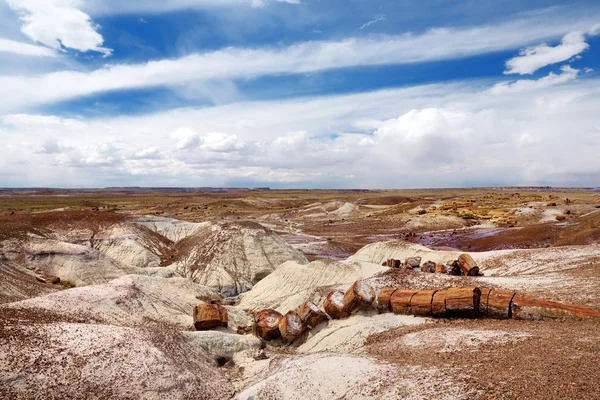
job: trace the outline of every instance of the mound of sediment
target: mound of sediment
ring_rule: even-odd
[[[45,284],[37,280],[37,274],[8,260],[2,260],[0,263],[0,304],[18,301],[44,294],[51,293],[59,288],[52,285]]]
[[[312,301],[321,304],[323,298],[331,288],[340,285],[350,284],[358,280],[363,279],[388,270],[387,267],[364,262],[330,261],[318,260],[304,265],[293,262],[284,263],[273,273],[254,286],[251,291],[242,295],[239,307],[251,310],[257,310],[272,308],[284,313],[296,308],[306,301]]]
[[[170,267],[181,275],[191,279],[195,282],[217,289],[226,296],[233,296],[248,290],[255,284],[273,272],[281,264],[287,261],[294,261],[301,264],[308,262],[302,254],[284,241],[270,230],[256,223],[248,222],[207,224],[197,231],[176,243],[174,254],[177,261]]]
[[[202,347],[175,331],[154,327],[147,329],[142,326],[136,328],[59,322],[48,322],[49,315],[32,315],[27,321],[21,315],[12,320],[6,313],[0,322],[0,399],[62,398],[77,399],[105,399],[128,398],[161,399],[167,394],[169,398],[201,399],[218,399],[229,398],[233,395],[231,386]]]
[[[75,321],[92,322],[131,327],[143,326],[150,322],[171,325],[180,329],[189,329],[192,325],[192,311],[194,306],[208,300],[220,298],[219,294],[212,289],[192,282],[185,278],[159,278],[137,275],[128,275],[106,283],[71,289],[1,306],[0,310],[29,310],[34,314],[41,312],[48,312],[59,316],[66,321]],[[233,331],[240,325],[247,325],[251,323],[250,317],[240,310],[230,307],[230,327]]]

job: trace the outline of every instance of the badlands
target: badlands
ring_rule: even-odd
[[[591,399],[600,397],[600,191],[589,189],[528,188],[504,188],[384,191],[341,190],[337,191],[206,189],[0,190],[0,399]],[[508,296],[501,306],[493,306],[492,297]],[[469,296],[451,297],[457,289]],[[477,265],[471,274],[464,263]],[[216,318],[216,325],[208,327],[209,318]]]

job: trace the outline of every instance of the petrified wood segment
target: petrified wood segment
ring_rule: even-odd
[[[410,301],[409,313],[413,315],[420,316],[432,316],[432,303],[433,297],[437,290],[422,290],[413,295]]]
[[[344,296],[343,303],[343,310],[346,314],[350,314],[366,308],[372,304],[376,298],[374,289],[369,285],[361,281],[357,281],[348,289]]]
[[[270,340],[278,338],[280,335],[279,324],[283,316],[278,312],[272,309],[267,309],[261,311],[255,315],[255,334],[260,337],[266,340]]]
[[[447,290],[446,297],[446,316],[449,317],[470,318],[474,318],[479,316],[481,289],[474,287],[467,287],[465,288],[452,288]]]
[[[377,298],[377,302],[378,306],[377,307],[380,313],[388,312],[391,311],[390,300],[393,293],[399,289],[395,288],[386,287],[381,289],[379,293]]]
[[[392,259],[389,259],[383,264],[391,268],[400,268],[401,266],[401,260]]]
[[[227,327],[228,325],[228,314],[226,308],[217,302],[212,302],[195,306],[193,310],[193,317],[195,329],[200,331],[205,330],[209,330],[220,326]]]
[[[431,261],[427,261],[421,265],[421,271],[424,272],[431,273],[435,273],[436,269],[436,263]]]
[[[323,305],[325,312],[333,319],[339,319],[345,317],[349,315],[344,311],[344,293],[340,291],[334,291],[329,293],[324,302]]]
[[[469,254],[464,253],[459,256],[457,261],[461,271],[463,275],[470,276],[479,276],[480,274],[479,268],[473,259]]]
[[[408,315],[410,312],[410,302],[412,298],[418,291],[414,290],[407,290],[399,289],[392,294],[390,298],[390,305],[393,312],[397,314],[403,314]]]
[[[556,319],[594,318],[600,318],[600,313],[589,308],[573,305],[559,303],[542,299],[537,299],[530,296],[515,294],[512,300],[511,309],[513,319],[528,319],[533,320]]]
[[[443,273],[443,274],[447,273],[445,266],[442,264],[437,263],[435,269],[435,273]]]
[[[292,342],[303,334],[306,330],[306,326],[303,322],[298,314],[294,311],[288,311],[280,320],[278,325],[281,336],[284,341],[288,343]]]
[[[511,291],[501,290],[496,289],[492,289],[487,297],[487,311],[486,316],[492,318],[503,319],[507,319],[512,317],[511,303],[514,296],[515,296],[515,292]],[[482,306],[483,304],[483,294],[482,296]]]
[[[446,317],[446,307],[445,302],[446,298],[447,290],[442,290],[435,292],[432,298],[432,315],[435,317]]]
[[[304,302],[299,308],[297,313],[300,317],[302,321],[307,327],[309,329],[313,328],[323,321],[327,319],[327,316],[323,310],[311,302]]]
[[[408,267],[413,268],[419,268],[421,263],[422,258],[420,257],[408,257],[410,258],[406,258],[405,263]]]

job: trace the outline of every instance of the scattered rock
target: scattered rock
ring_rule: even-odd
[[[428,261],[421,265],[421,271],[424,272],[431,273],[435,273],[437,267],[435,262],[431,261]]]

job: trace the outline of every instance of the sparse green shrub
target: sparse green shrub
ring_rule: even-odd
[[[68,279],[63,279],[65,280],[61,280],[61,282],[60,282],[65,289],[73,288],[77,286],[76,285],[73,281]]]

